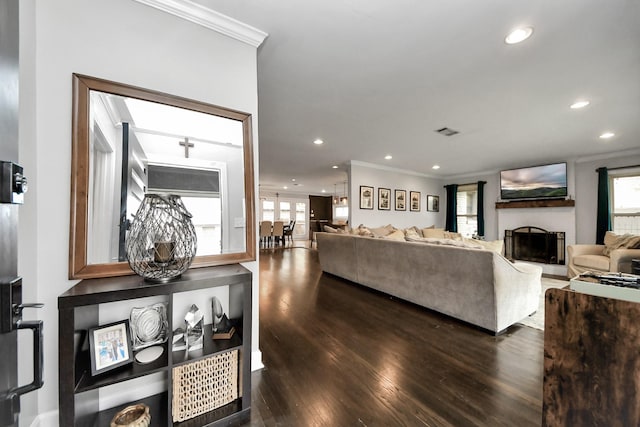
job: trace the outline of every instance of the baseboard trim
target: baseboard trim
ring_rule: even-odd
[[[41,414],[39,414],[31,424],[30,427],[59,427],[58,420],[59,422],[59,411],[55,410]]]
[[[262,363],[262,354],[260,350],[257,350],[252,352],[251,357],[251,370],[253,371],[257,371],[262,369],[266,366]]]

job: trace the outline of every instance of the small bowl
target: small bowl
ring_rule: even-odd
[[[150,424],[150,410],[148,406],[143,404],[138,404],[136,405],[129,406],[120,411],[115,415],[110,424],[110,427],[148,427]]]

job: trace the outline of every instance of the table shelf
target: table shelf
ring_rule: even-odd
[[[59,424],[66,426],[108,426],[112,417],[127,404],[101,411],[101,389],[108,387],[109,393],[117,393],[117,384],[156,374],[165,375],[156,387],[165,391],[147,397],[143,395],[130,403],[148,402],[152,412],[152,426],[205,426],[228,425],[231,421],[247,416],[250,410],[250,393],[241,394],[241,390],[250,390],[252,272],[239,265],[231,265],[188,270],[177,280],[168,283],[150,284],[135,276],[83,280],[63,294],[58,297],[59,327]],[[113,302],[124,312],[140,298],[157,297],[167,302],[169,331],[181,326],[172,324],[174,299],[179,293],[183,299],[196,290],[198,295],[213,293],[220,287],[226,288],[222,295],[228,294],[227,306],[237,312],[231,319],[236,328],[236,333],[229,339],[212,339],[212,326],[208,324],[204,326],[203,348],[192,352],[171,351],[171,339],[162,345],[164,349],[163,354],[156,360],[147,364],[132,363],[96,376],[91,375],[89,351],[83,345],[82,335],[86,336],[87,330],[108,322],[100,320],[100,305]],[[207,413],[179,423],[173,423],[171,415],[172,395],[172,368],[204,358],[239,349],[238,372],[239,399]]]

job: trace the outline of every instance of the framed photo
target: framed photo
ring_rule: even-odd
[[[427,198],[427,211],[432,212],[439,212],[439,196],[432,195],[428,195]]]
[[[121,321],[89,329],[89,343],[91,363],[91,373],[94,376],[133,362],[133,357],[131,344],[129,324],[128,320]]]
[[[415,212],[419,212],[420,210],[421,193],[419,192],[414,191],[410,191],[410,211]]]
[[[391,194],[391,190],[387,188],[378,188],[378,209],[381,210],[389,210],[391,209],[390,200]]]
[[[360,186],[360,209],[373,209],[374,189],[373,187],[365,186]]]
[[[406,211],[406,190],[395,190],[395,210],[398,211]]]

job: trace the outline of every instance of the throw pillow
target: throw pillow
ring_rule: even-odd
[[[403,231],[401,230],[397,230],[381,238],[385,239],[403,241],[405,240],[405,236]]]
[[[607,232],[605,236],[605,247],[602,253],[606,256],[610,256],[611,251],[622,248],[626,248],[631,249],[636,248],[640,248],[640,235],[625,234],[620,236],[613,233]],[[609,239],[607,239],[607,235],[609,235]]]
[[[462,236],[460,233],[454,232],[444,231],[444,238],[454,240],[462,240]]]
[[[484,249],[494,251],[500,254],[503,254],[504,242],[503,240],[487,241],[472,239],[464,239],[464,241],[473,244],[477,245]]]
[[[443,239],[445,238],[444,229],[436,228],[423,228],[422,230],[422,234],[424,238],[434,238]]]
[[[463,248],[482,249],[482,246],[465,241],[441,238],[424,238],[419,241],[426,243],[435,244],[439,245],[454,246]]]
[[[323,228],[324,231],[330,233],[338,233],[338,231],[337,229],[327,225],[324,225]]]
[[[414,227],[411,227],[404,230],[405,237],[409,239],[414,238],[420,238],[422,237]]]
[[[389,229],[389,226],[385,226],[381,227],[373,228],[369,229],[374,236],[375,237],[384,237],[388,235],[395,230],[392,229],[394,228]]]
[[[371,237],[373,237],[374,236],[372,232],[365,226],[361,224],[362,225],[359,225],[357,229],[354,229],[354,233],[352,233],[360,236]]]

